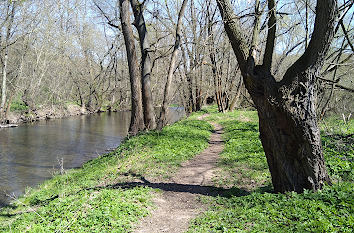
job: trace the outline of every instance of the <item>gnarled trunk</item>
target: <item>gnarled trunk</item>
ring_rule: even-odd
[[[322,188],[325,182],[331,183],[325,167],[321,143],[320,133],[317,123],[316,108],[315,110],[316,95],[314,89],[314,84],[309,82],[299,82],[298,79],[289,86],[278,86],[275,82],[272,77],[262,77],[268,84],[257,86],[248,86],[250,93],[258,111],[260,138],[264,149],[271,174],[275,192],[295,191],[301,193],[305,189],[317,190]]]

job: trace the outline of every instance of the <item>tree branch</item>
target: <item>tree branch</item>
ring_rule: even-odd
[[[276,7],[275,0],[268,0],[268,13],[269,17],[268,24],[268,33],[267,35],[266,46],[263,60],[263,64],[266,69],[270,71],[271,69],[272,62],[273,58],[274,47],[276,36],[276,14],[275,16],[276,11]]]
[[[121,29],[120,25],[115,25],[117,24],[112,23],[112,21],[109,17],[103,10],[96,2],[97,1],[93,1],[94,4],[101,13],[103,17],[107,20],[107,24],[112,27],[120,30],[121,31],[122,31],[122,27]]]
[[[340,25],[342,29],[346,39],[347,39],[347,41],[349,45],[352,50],[353,53],[354,51],[354,47],[352,43],[351,42],[350,38],[349,38],[347,30],[346,30],[342,19],[340,22]]]
[[[313,32],[312,37],[308,46],[304,53],[286,72],[282,81],[282,83],[288,83],[290,82],[301,73],[305,71],[310,68],[314,68],[317,73],[325,59],[325,56],[330,46],[330,42],[334,35],[335,24],[337,17],[338,13],[337,2],[336,0],[317,0],[316,13],[315,23]],[[306,79],[306,75],[302,77]]]
[[[244,37],[244,33],[242,31],[238,17],[234,13],[229,0],[217,0],[217,4],[223,20],[224,24],[225,30],[228,36],[239,64],[240,68],[242,74],[246,75],[247,71],[247,58],[248,54],[247,43]]]
[[[341,79],[333,80],[335,81],[325,79],[320,77],[319,78],[320,80],[326,82],[328,84],[335,85],[335,87],[339,88],[346,91],[354,93],[354,89],[350,88],[351,87],[346,87],[339,84],[337,84],[340,80]]]
[[[259,30],[260,20],[260,1],[258,0],[256,0],[255,5],[255,16],[253,30],[252,35],[252,39],[249,54],[249,56],[253,56],[255,60],[255,54],[253,54],[256,49],[255,49],[257,42],[258,44],[258,40],[260,29]]]

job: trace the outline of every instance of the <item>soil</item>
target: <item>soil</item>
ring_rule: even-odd
[[[200,154],[196,156],[191,160],[184,163],[174,177],[164,183],[149,183],[149,187],[154,187],[163,190],[154,200],[156,208],[152,211],[151,215],[143,219],[133,232],[139,233],[147,233],[166,232],[173,233],[186,231],[191,220],[206,210],[207,206],[200,201],[200,195],[217,195],[217,191],[213,186],[213,181],[214,173],[218,170],[217,163],[219,156],[223,149],[223,142],[221,136],[223,132],[222,128],[219,124],[212,123],[214,127],[214,131],[211,136],[209,143],[209,147]],[[198,119],[201,120],[207,115],[204,115]]]

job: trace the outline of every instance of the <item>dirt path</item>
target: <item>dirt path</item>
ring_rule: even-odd
[[[184,163],[175,176],[171,180],[166,183],[149,183],[151,187],[161,188],[163,191],[154,201],[157,208],[153,210],[150,216],[143,219],[134,232],[139,233],[150,233],[167,232],[172,233],[183,232],[187,230],[190,221],[207,208],[197,198],[201,195],[217,195],[216,191],[212,186],[212,177],[217,168],[217,162],[219,155],[223,149],[223,143],[221,137],[223,132],[221,125],[213,124],[214,129],[209,142],[209,147],[191,160]],[[205,115],[199,118],[201,121]]]

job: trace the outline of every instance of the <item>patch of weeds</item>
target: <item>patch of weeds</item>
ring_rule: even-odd
[[[332,135],[322,135],[322,142],[326,164],[328,171],[333,179],[338,181],[345,181],[354,182],[354,136],[346,134],[336,134]]]
[[[199,153],[207,147],[209,138],[211,133],[212,127],[209,123],[202,121],[188,119],[178,122],[171,126],[167,127],[162,132],[156,132],[156,131],[148,133],[143,136],[143,140],[138,140],[144,142],[145,150],[140,153],[138,162],[132,161],[129,172],[132,172],[137,174],[141,174],[145,176],[160,176],[165,177],[174,173],[183,161],[191,159],[194,155]],[[137,143],[133,140],[129,146],[135,148]]]
[[[21,100],[16,100],[18,101],[14,101],[12,102],[10,107],[10,111],[24,111],[28,110],[29,107]]]
[[[212,105],[209,105],[202,108],[201,112],[207,113],[211,114],[218,113],[217,106],[216,104]]]
[[[331,187],[326,187],[321,191],[314,193],[309,191],[302,194],[292,193],[278,194],[254,192],[249,195],[240,197],[236,196],[229,198],[221,197],[215,198],[211,201],[212,205],[209,210],[193,221],[188,232],[339,232],[352,232],[354,225],[354,209],[353,205],[354,201],[354,184],[345,183]]]
[[[90,190],[83,190],[79,193],[62,198],[58,198],[50,202],[44,206],[35,210],[36,212],[31,212],[20,214],[15,221],[10,224],[12,231],[19,232],[62,232],[66,231],[77,232],[100,232],[103,230],[111,232],[125,232],[131,228],[131,223],[148,214],[147,207],[151,205],[151,195],[148,188],[137,187],[135,188],[126,190],[114,189]],[[9,228],[0,228],[0,230],[7,231]]]
[[[324,134],[331,135],[349,135],[354,133],[354,121],[353,117],[350,116],[352,115],[347,116],[344,115],[340,116],[332,116],[321,121],[319,125],[322,133]]]

